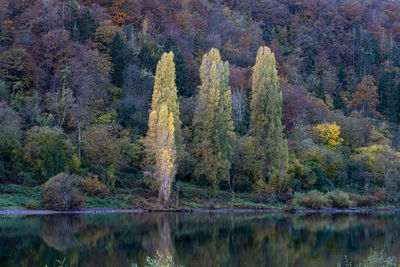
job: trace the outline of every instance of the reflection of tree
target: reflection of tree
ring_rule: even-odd
[[[52,265],[56,259],[65,258],[69,266],[129,266],[133,263],[146,267],[146,256],[155,259],[157,249],[164,260],[170,254],[175,262],[187,266],[314,266],[319,262],[324,262],[326,266],[333,266],[342,259],[343,255],[349,256],[355,264],[362,262],[372,248],[378,251],[385,250],[388,255],[400,257],[400,216],[395,214],[329,215],[240,214],[151,214],[68,216],[64,215],[37,217],[0,218],[0,265],[9,266],[37,266]]]
[[[171,257],[173,258],[174,254],[174,248],[173,243],[171,240],[171,235],[170,222],[171,216],[168,214],[161,214],[156,217],[157,225],[157,235],[153,237],[153,244],[155,245],[156,249],[155,253],[159,254],[160,262],[161,266],[167,265]]]
[[[81,231],[83,226],[81,221],[81,217],[77,216],[63,215],[50,215],[44,217],[42,223],[41,228],[40,235],[47,245],[61,251],[81,246],[81,242],[76,238],[75,234]]]

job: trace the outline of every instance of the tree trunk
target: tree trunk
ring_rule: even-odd
[[[81,156],[81,148],[80,146],[82,141],[81,132],[81,125],[79,119],[78,121],[78,155],[80,160]]]

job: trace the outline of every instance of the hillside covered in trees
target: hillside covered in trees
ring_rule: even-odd
[[[400,2],[380,0],[149,0],[0,0],[0,206],[63,209],[77,207],[84,198],[88,207],[154,207],[162,204],[166,207],[265,207],[279,206],[316,208],[333,207],[400,206]],[[71,198],[67,203],[58,203],[57,194],[67,191]]]

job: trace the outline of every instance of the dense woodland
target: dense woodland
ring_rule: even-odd
[[[144,196],[157,196],[166,205],[183,194],[181,185],[207,189],[211,200],[222,190],[233,196],[242,193],[257,196],[257,201],[297,204],[312,208],[325,206],[346,207],[353,205],[366,206],[378,203],[397,205],[400,201],[400,3],[395,1],[371,0],[161,0],[0,0],[0,181],[3,186],[13,184],[33,188],[44,184],[44,192],[51,190],[50,177],[69,186],[77,185],[86,196],[109,196],[140,189]]]

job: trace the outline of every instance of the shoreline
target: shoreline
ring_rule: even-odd
[[[0,209],[0,216],[12,216],[35,215],[57,215],[61,214],[72,215],[112,214],[130,214],[153,213],[269,213],[292,214],[345,214],[364,213],[387,212],[400,212],[400,208],[363,208],[341,209],[333,209],[329,208],[316,210],[317,209],[228,209],[192,209],[188,208],[176,209],[119,209],[94,208],[88,208],[90,209],[85,209],[66,211],[39,210],[17,209]]]

